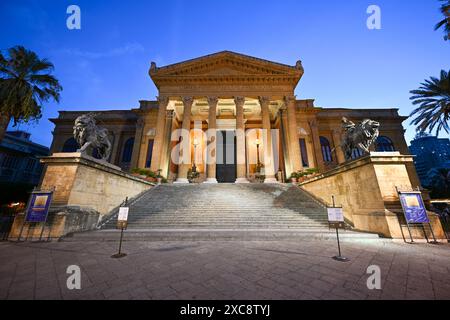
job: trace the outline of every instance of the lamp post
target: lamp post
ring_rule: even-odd
[[[194,174],[197,170],[195,162],[196,156],[196,151],[197,147],[199,144],[199,143],[198,139],[194,139],[193,141],[194,149],[194,153],[193,164],[192,171]]]
[[[256,139],[255,142],[257,149],[257,172],[259,175],[261,167],[259,152],[259,148],[261,143],[259,139]]]

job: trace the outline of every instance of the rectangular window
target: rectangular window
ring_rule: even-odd
[[[151,162],[152,158],[153,148],[154,140],[152,139],[148,141],[148,147],[147,151],[146,162],[145,166],[146,168],[150,168],[151,166]]]
[[[307,152],[306,143],[305,139],[301,138],[302,139],[299,139],[301,155],[302,159],[303,167],[309,167],[308,155]]]
[[[19,161],[17,157],[9,155],[5,155],[4,159],[3,157],[2,167],[12,169],[16,169],[18,165]]]
[[[28,171],[33,171],[34,168],[37,160],[32,158],[29,158],[27,161],[26,167],[25,170]]]

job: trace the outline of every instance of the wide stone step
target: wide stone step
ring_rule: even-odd
[[[141,241],[279,241],[283,240],[296,241],[336,240],[336,235],[335,231],[324,228],[301,228],[288,230],[278,229],[242,229],[238,230],[232,229],[198,229],[191,228],[187,229],[132,229],[124,232],[124,242]],[[98,231],[78,233],[64,238],[62,241],[107,241],[118,242],[120,237],[120,230],[100,230]],[[372,234],[349,231],[342,231],[340,234],[340,240],[344,242],[347,240],[358,241],[379,241],[379,236]]]
[[[209,212],[203,213],[197,213],[193,214],[189,212],[155,212],[141,213],[137,214],[131,213],[128,215],[129,219],[139,219],[144,217],[159,218],[165,216],[171,219],[174,218],[213,218],[211,219],[217,218],[230,219],[228,218],[251,219],[255,218],[276,219],[290,219],[313,218],[322,217],[326,219],[323,214],[315,213],[297,213],[293,214],[291,213],[269,214],[259,214],[255,213],[249,214],[224,213],[213,213]]]

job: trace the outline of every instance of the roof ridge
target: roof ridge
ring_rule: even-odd
[[[217,52],[190,59],[189,59],[174,63],[159,67],[157,67],[158,70],[162,70],[171,68],[175,67],[179,65],[190,63],[199,60],[221,55],[226,55],[226,54],[243,58],[269,63],[281,66],[286,68],[296,69],[296,66],[286,64],[269,60],[256,57],[245,54],[240,53],[233,51],[227,50],[223,50]],[[154,62],[151,63],[154,64]]]

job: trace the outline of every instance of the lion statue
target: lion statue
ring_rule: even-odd
[[[74,125],[73,130],[74,137],[80,147],[80,149],[76,152],[86,153],[88,149],[92,150],[96,149],[99,156],[102,161],[108,161],[111,151],[111,144],[108,137],[108,133],[107,129],[97,127],[95,119],[96,114],[90,113],[78,117],[75,121]]]
[[[359,149],[366,153],[370,153],[369,149],[372,144],[376,141],[379,135],[379,131],[380,123],[374,120],[366,119],[357,125],[353,122],[344,117],[342,119],[342,126],[344,130],[344,135],[341,146],[343,151],[345,155],[346,160],[352,159],[352,154],[355,149]]]

